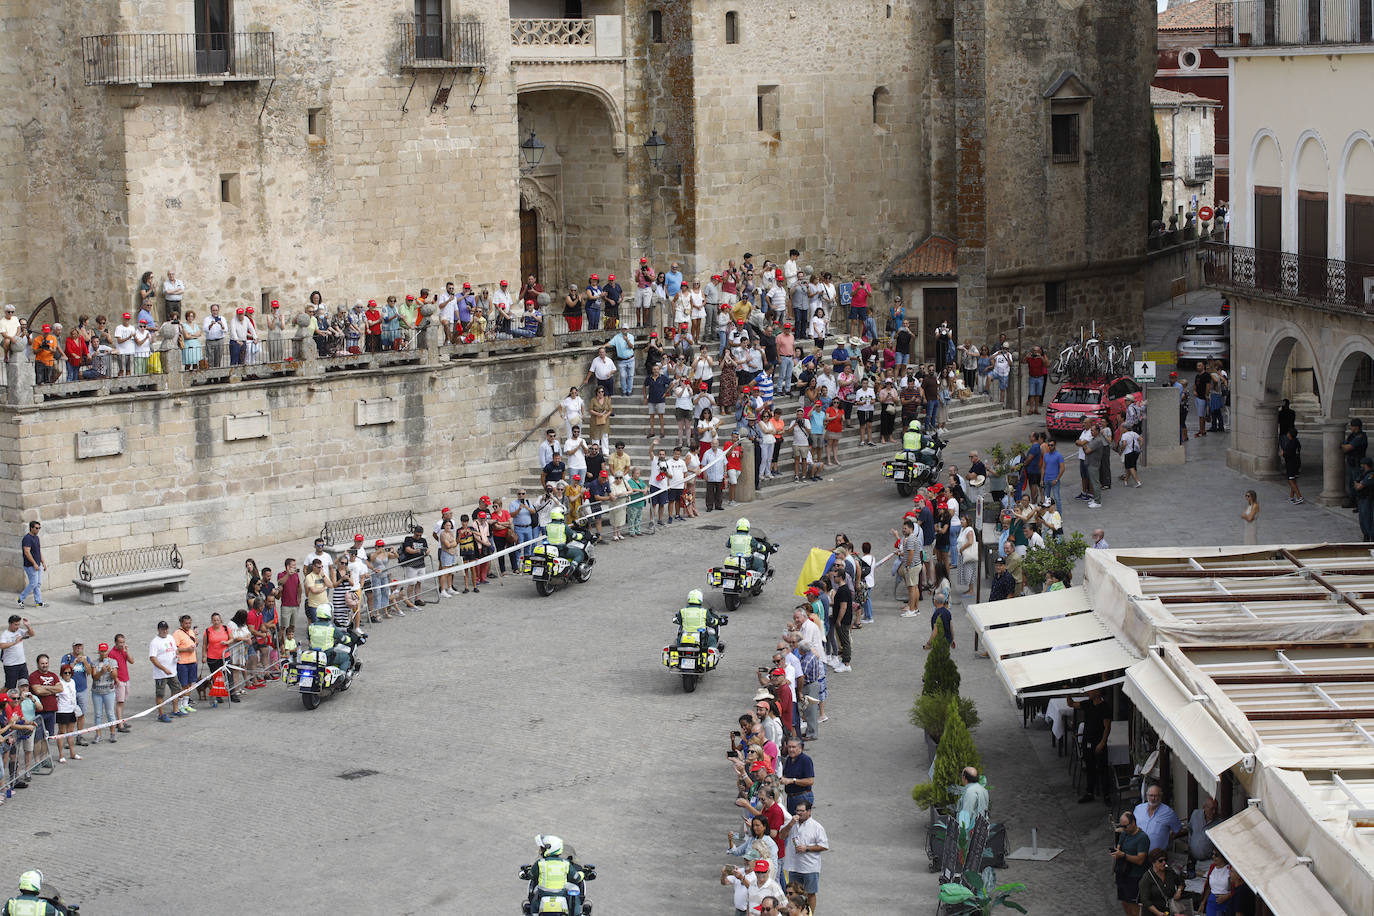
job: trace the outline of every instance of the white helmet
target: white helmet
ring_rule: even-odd
[[[563,841],[559,837],[552,835],[537,835],[536,842],[539,848],[549,855],[561,855],[563,850]]]

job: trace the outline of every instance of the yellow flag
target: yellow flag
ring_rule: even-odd
[[[831,552],[820,548],[812,548],[802,567],[794,592],[798,596],[804,596],[807,587],[824,573],[827,564],[832,556]]]

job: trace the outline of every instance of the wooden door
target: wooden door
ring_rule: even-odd
[[[521,275],[518,279],[521,284],[529,275],[540,279],[538,215],[534,209],[520,209],[520,233]]]
[[[1255,235],[1256,262],[1255,267],[1255,281],[1258,288],[1270,290],[1278,289],[1282,240],[1282,215],[1280,189],[1268,187],[1256,187],[1254,191]]]
[[[936,341],[935,330],[943,323],[947,323],[955,340],[957,341],[957,288],[928,288],[923,291],[922,335],[924,360],[932,362],[936,360]]]
[[[1346,302],[1367,304],[1374,303],[1374,197],[1353,195],[1346,195],[1345,226]]]
[[[1304,295],[1324,299],[1326,290],[1327,226],[1327,195],[1323,192],[1299,191],[1298,218],[1299,290]]]

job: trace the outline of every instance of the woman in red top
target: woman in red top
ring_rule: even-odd
[[[1048,365],[1042,350],[1039,346],[1035,346],[1026,360],[1029,383],[1028,387],[1027,412],[1033,414],[1039,414],[1042,403],[1048,371]]]
[[[204,661],[211,674],[223,668],[228,658],[228,642],[231,637],[229,629],[225,626],[220,613],[212,613],[211,624],[203,633],[201,650]],[[240,701],[233,694],[233,670],[225,670],[225,687],[234,702]],[[212,708],[219,706],[219,698],[212,693]]]
[[[839,467],[838,456],[838,447],[845,420],[844,411],[838,399],[831,402],[830,406],[826,409],[825,432],[824,436],[825,446],[826,462],[832,466]]]
[[[381,311],[377,306],[375,300],[369,300],[368,307],[365,312],[365,352],[374,353],[381,351],[381,334],[382,318]]]
[[[66,359],[66,380],[69,382],[78,380],[80,367],[85,364],[88,353],[88,347],[81,330],[75,327],[69,330],[63,346]]]

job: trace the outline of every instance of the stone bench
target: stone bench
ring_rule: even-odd
[[[72,580],[77,587],[82,601],[93,604],[100,604],[110,595],[166,589],[182,591],[190,572],[182,568],[182,558],[176,545],[163,545],[137,548],[83,556],[78,568],[78,578]]]

